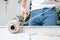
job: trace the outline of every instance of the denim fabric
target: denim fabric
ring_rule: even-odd
[[[56,13],[56,10],[55,7],[52,8],[51,9],[50,8],[37,9],[37,10],[33,10],[33,11],[32,10],[30,15],[30,19],[36,16],[37,16],[36,18],[33,19],[34,19],[29,21],[29,26],[53,26],[57,24],[57,20],[58,18],[57,18],[57,13]],[[44,11],[48,10],[47,12],[43,13]],[[48,9],[50,9],[49,11]],[[39,15],[40,13],[41,15]],[[38,14],[39,16],[37,16]],[[42,14],[41,13],[42,13]]]

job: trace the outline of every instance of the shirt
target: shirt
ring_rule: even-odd
[[[48,8],[55,7],[55,1],[53,0],[33,0],[31,1],[32,5],[31,7],[32,9],[31,10],[41,9],[44,8]]]

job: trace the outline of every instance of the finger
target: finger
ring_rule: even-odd
[[[28,12],[26,12],[26,15],[28,15]]]
[[[24,12],[21,12],[20,16],[22,16],[23,18]]]

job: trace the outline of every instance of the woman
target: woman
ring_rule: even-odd
[[[34,19],[29,21],[29,26],[52,26],[57,24],[57,14],[56,14],[56,9],[55,9],[56,5],[54,4],[54,2],[60,2],[60,0],[32,0],[31,4],[32,3],[32,6],[31,7],[33,8],[31,9],[30,19],[32,18],[34,18]],[[27,0],[22,0],[20,4],[20,15],[23,17],[24,16],[24,11],[26,6],[26,2],[27,2]],[[26,10],[26,14],[25,15],[26,15],[26,18],[28,16],[28,11]],[[33,17],[37,16],[36,18]],[[38,17],[37,15],[39,15]],[[41,15],[40,14],[41,14]]]

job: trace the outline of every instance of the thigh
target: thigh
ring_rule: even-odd
[[[43,26],[52,26],[57,25],[57,17],[56,10],[54,9],[52,9],[50,10],[44,14],[44,21],[42,23]]]
[[[41,10],[35,10],[31,12],[31,14],[30,14],[30,19],[33,19],[29,21],[29,26],[40,26],[41,24],[42,15],[38,16],[37,15],[39,15],[42,11]],[[35,17],[36,15],[37,17]],[[34,17],[35,17],[35,18]],[[34,18],[34,19],[33,18]]]

